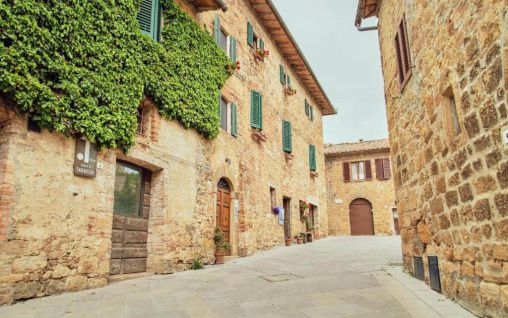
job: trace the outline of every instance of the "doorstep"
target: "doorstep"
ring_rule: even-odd
[[[154,275],[153,273],[147,272],[143,272],[141,273],[122,274],[114,275],[110,275],[108,279],[108,283],[114,283],[123,281],[128,280],[140,278]]]

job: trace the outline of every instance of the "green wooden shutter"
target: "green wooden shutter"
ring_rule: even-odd
[[[292,150],[292,130],[291,123],[288,121],[283,120],[282,123],[282,131],[283,151],[291,154]]]
[[[215,15],[214,26],[214,37],[217,44],[220,45],[220,19],[218,15],[218,14]]]
[[[262,98],[260,93],[255,91],[251,91],[251,127],[255,128],[262,129]]]
[[[315,171],[316,171],[316,152],[315,145],[309,145],[309,162],[310,170]]]
[[[310,117],[310,105],[309,105],[307,100],[305,98],[305,113],[307,117]]]
[[[251,46],[255,45],[254,44],[254,33],[252,24],[249,22],[248,21],[247,28],[247,36],[248,44]]]
[[[313,122],[314,119],[314,115],[313,108],[314,107],[310,106],[310,118]]]
[[[236,104],[232,103],[231,106],[231,134],[236,137],[237,137],[237,108]]]
[[[142,0],[140,6],[137,16],[138,23],[143,34],[150,36],[153,40],[158,40],[159,24],[159,0]]]
[[[230,58],[233,63],[236,63],[237,61],[237,42],[235,38],[234,37],[230,37]]]
[[[291,88],[291,79],[289,75],[286,75],[287,87]]]
[[[284,67],[281,65],[279,65],[280,77],[280,82],[284,85],[286,84],[285,73]]]
[[[259,39],[259,47],[262,49],[264,49],[265,45],[264,46],[264,41],[261,39]]]

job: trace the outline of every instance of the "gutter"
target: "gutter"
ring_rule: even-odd
[[[329,115],[337,114],[337,109],[333,105],[323,89],[311,67],[298,45],[296,41],[289,30],[283,19],[280,15],[272,1],[273,0],[266,0],[269,5],[277,18],[283,29],[287,34],[290,40],[294,46],[297,52],[302,59],[306,67],[315,81],[318,87],[321,91],[323,95],[328,103],[332,107],[332,111]]]
[[[377,30],[379,28],[376,26],[362,27],[361,25],[363,18],[362,19],[362,14],[365,4],[365,0],[359,0],[358,5],[356,17],[355,21],[355,25],[358,31],[362,32],[365,31]],[[379,9],[379,5],[381,4],[378,4],[378,11]]]
[[[217,5],[222,11],[226,12],[228,9],[227,5],[225,4],[224,0],[214,0]]]

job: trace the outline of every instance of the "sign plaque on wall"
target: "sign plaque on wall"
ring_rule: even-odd
[[[76,144],[74,162],[73,168],[74,172],[74,175],[91,178],[94,178],[96,174],[97,160],[97,151],[96,144],[84,139],[76,139]]]

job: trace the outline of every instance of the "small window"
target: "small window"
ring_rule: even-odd
[[[315,171],[317,170],[316,153],[316,149],[315,145],[309,145],[309,166],[311,171]]]
[[[139,11],[137,15],[137,19],[139,23],[141,31],[145,34],[149,36],[153,39],[157,41],[159,40],[160,18],[160,7],[159,0],[142,0],[141,2]]]
[[[142,216],[143,199],[145,192],[145,182],[149,176],[149,172],[142,168],[134,165],[119,161],[116,165],[114,198],[114,213],[120,214],[133,217],[138,217]]]
[[[411,74],[411,59],[409,45],[405,15],[401,21],[398,28],[397,33],[395,37],[395,45],[397,65],[397,70],[399,82],[401,90],[403,89]]]
[[[27,123],[27,127],[28,131],[32,132],[41,133],[42,130],[41,129],[37,122],[32,119],[33,118],[28,118]]]
[[[351,179],[354,181],[360,180],[364,180],[366,179],[365,174],[365,165],[363,161],[361,162],[353,162],[350,164],[351,170]]]
[[[139,107],[137,111],[137,131],[136,131],[138,135],[145,136],[147,130],[146,127],[146,123],[145,112],[143,108],[144,107]]]
[[[219,45],[229,56],[228,43],[228,35],[221,29],[219,33]]]
[[[233,103],[229,103],[221,94],[220,99],[219,111],[220,121],[220,125],[222,129],[226,131],[232,135],[236,137],[237,135],[237,106]]]
[[[451,139],[456,136],[460,134],[462,130],[459,118],[457,106],[453,90],[451,86],[446,89],[443,95],[444,101],[445,113],[445,117],[447,121],[448,133]]]
[[[271,208],[273,208],[277,206],[276,195],[276,189],[272,187],[270,187],[270,196]]]

